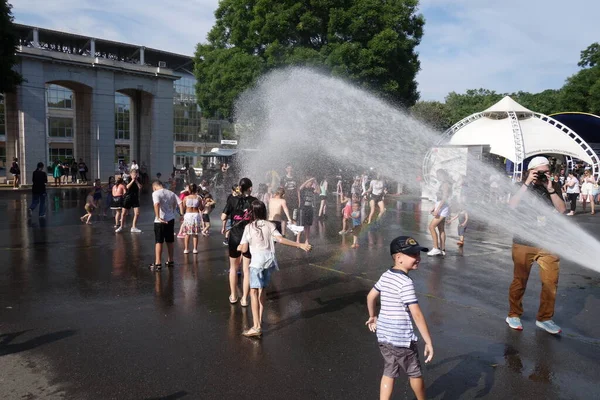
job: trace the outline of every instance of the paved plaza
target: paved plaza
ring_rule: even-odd
[[[389,241],[400,234],[412,235],[425,246],[431,243],[426,231],[430,203],[407,199],[389,201],[384,223],[362,232],[359,249],[349,249],[353,239],[339,237],[340,222],[332,200],[329,220],[314,225],[314,249],[309,255],[292,248],[277,248],[281,271],[275,274],[269,293],[262,340],[243,338],[240,332],[251,325],[251,310],[228,304],[228,257],[217,229],[221,203],[213,214],[213,236],[200,239],[200,255],[184,255],[181,242],[176,245],[175,267],[155,274],[146,267],[153,260],[153,214],[148,194],[142,197],[141,234],[114,234],[110,219],[85,227],[78,219],[83,214],[84,192],[76,190],[49,190],[47,220],[39,221],[36,212],[28,223],[26,207],[30,192],[0,191],[0,399],[377,399],[383,364],[376,338],[364,325],[367,319],[366,294],[385,269],[390,267]],[[511,331],[505,323],[512,270],[510,240],[473,223],[462,254],[451,236],[446,258],[424,258],[418,270],[412,273],[419,299],[433,339],[435,358],[424,370],[428,399],[599,399],[598,372],[600,361],[600,274],[566,261],[562,262],[555,318],[564,334],[555,337],[534,326],[541,284],[535,266],[525,298],[524,332]],[[600,235],[597,218],[584,213],[573,218],[585,229]],[[414,398],[406,380],[398,379],[395,391],[395,399]],[[455,225],[448,231],[455,236]]]

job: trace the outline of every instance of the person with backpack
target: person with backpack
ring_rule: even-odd
[[[21,175],[20,168],[18,162],[18,158],[14,157],[16,158],[13,158],[13,162],[10,169],[10,173],[13,174],[13,190],[17,190],[19,189],[20,181],[20,173]]]
[[[248,306],[248,296],[250,287],[249,276],[249,267],[251,255],[249,251],[241,252],[238,248],[241,242],[245,227],[251,220],[251,206],[253,201],[258,200],[251,195],[252,189],[252,181],[248,178],[242,178],[239,183],[240,191],[240,196],[232,196],[228,198],[227,203],[221,215],[222,225],[221,233],[225,235],[228,220],[231,224],[228,240],[230,267],[229,275],[230,291],[229,300],[231,304],[237,303],[239,299],[237,295],[238,271],[243,259],[243,294],[240,303],[243,307]]]

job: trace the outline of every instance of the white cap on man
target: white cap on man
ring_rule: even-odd
[[[528,170],[530,170],[538,167],[544,165],[548,165],[550,164],[549,160],[545,157],[541,156],[537,156],[530,160],[530,161],[528,165]]]

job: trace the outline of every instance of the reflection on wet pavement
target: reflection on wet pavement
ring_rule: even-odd
[[[153,255],[152,210],[147,196],[142,200],[141,234],[113,233],[113,219],[95,217],[93,226],[80,225],[78,217],[83,208],[84,192],[73,190],[50,192],[48,216],[45,222],[35,215],[28,221],[25,209],[28,193],[0,193],[0,218],[8,222],[0,227],[0,255],[4,261],[0,282],[0,357],[17,354],[33,363],[42,360],[52,365],[43,371],[44,382],[58,383],[68,398],[101,399],[258,397],[264,399],[361,399],[377,397],[382,364],[375,337],[363,326],[367,318],[365,295],[391,262],[388,245],[394,236],[409,234],[426,246],[430,203],[412,200],[390,201],[384,220],[362,230],[358,249],[351,249],[352,236],[339,236],[341,207],[330,207],[331,216],[315,223],[314,240],[315,250],[309,254],[281,246],[277,248],[280,267],[268,291],[263,339],[245,339],[239,334],[252,325],[251,309],[227,303],[227,250],[217,232],[199,242],[200,255],[183,255],[181,244],[176,244],[176,266],[155,274],[146,268]],[[566,332],[558,339],[534,327],[540,284],[534,271],[525,298],[524,332],[515,332],[506,327],[507,292],[512,274],[510,242],[487,227],[472,225],[463,251],[455,246],[456,227],[449,228],[448,255],[444,258],[424,258],[418,269],[411,274],[434,341],[435,360],[423,368],[429,399],[599,398],[596,372],[600,358],[600,320],[595,317],[600,301],[600,277],[565,261],[562,265],[555,318]],[[397,380],[396,399],[411,393],[407,381]],[[3,371],[20,371],[14,358],[0,364]],[[41,378],[42,371],[30,370]]]

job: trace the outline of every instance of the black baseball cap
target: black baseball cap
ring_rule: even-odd
[[[398,253],[402,253],[410,255],[415,255],[421,252],[428,252],[430,249],[420,246],[416,240],[411,237],[407,236],[400,236],[392,240],[390,244],[390,251],[391,255]]]

